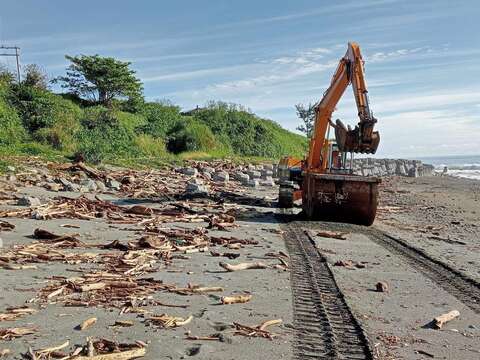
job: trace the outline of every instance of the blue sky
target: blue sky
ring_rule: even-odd
[[[458,154],[480,154],[480,34],[478,23],[480,16],[480,2],[475,0],[441,1],[380,0],[312,1],[247,0],[239,1],[204,0],[166,1],[86,0],[74,2],[55,0],[3,0],[0,15],[0,42],[9,45],[15,44],[21,47],[22,63],[36,63],[43,66],[52,77],[63,73],[67,64],[63,55],[98,54],[130,61],[145,85],[145,94],[148,100],[168,99],[185,109],[204,104],[210,100],[222,100],[245,105],[260,116],[272,119],[289,129],[294,129],[298,124],[293,104],[318,101],[327,87],[339,59],[344,55],[348,41],[355,41],[360,44],[366,63],[366,74],[372,108],[377,118],[382,140],[377,155],[384,156],[407,157]],[[351,124],[358,122],[352,92],[348,90],[333,116]]]

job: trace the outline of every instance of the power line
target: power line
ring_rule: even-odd
[[[21,81],[20,70],[20,47],[16,46],[5,46],[1,45],[0,48],[1,49],[7,50],[5,53],[0,53],[0,56],[9,57],[15,57],[16,59],[17,78],[19,85]],[[14,50],[14,54],[13,52],[9,52],[8,50],[9,50]]]

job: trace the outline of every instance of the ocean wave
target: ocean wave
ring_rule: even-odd
[[[476,180],[480,180],[480,167],[479,170],[470,170],[472,169],[459,170],[449,169],[447,173],[448,177],[449,176],[472,179]],[[441,171],[437,170],[437,173],[441,174],[444,171]]]
[[[480,170],[480,164],[475,163],[473,164],[467,164],[455,165],[451,165],[441,164],[434,167],[439,170],[443,170],[444,167],[447,167],[449,171],[450,170],[471,170],[475,171]]]

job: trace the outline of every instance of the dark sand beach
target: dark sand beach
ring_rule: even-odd
[[[52,174],[43,167],[25,169],[25,174],[3,179],[3,220],[16,228],[2,227],[0,312],[6,319],[12,308],[28,307],[32,312],[0,322],[0,352],[9,349],[11,358],[19,359],[31,348],[41,358],[44,348],[63,346],[56,354],[67,356],[87,343],[87,338],[104,339],[132,345],[134,349],[145,349],[145,359],[243,359],[304,358],[330,352],[357,354],[355,358],[400,359],[480,359],[480,310],[479,297],[480,261],[478,236],[480,228],[480,182],[466,179],[435,176],[415,178],[388,177],[383,179],[377,218],[372,227],[304,221],[276,208],[276,187],[262,185],[255,189],[245,187],[234,180],[221,184],[203,180],[211,190],[208,197],[150,199],[131,191],[131,184],[121,189],[85,193],[45,190],[45,183]],[[94,203],[99,201],[117,206],[88,218],[80,206],[77,214],[68,213],[42,217],[29,212],[30,207],[17,205],[15,199],[24,195],[37,197],[44,206],[60,196],[78,198],[83,195]],[[136,181],[162,182],[181,195],[190,177],[171,172],[131,173]],[[73,243],[59,239],[42,240],[31,236],[38,227],[56,234],[71,234]],[[454,310],[461,314],[438,329],[432,327],[431,319]],[[221,264],[260,263],[260,268],[228,272]],[[222,296],[248,295],[249,302],[223,305]],[[82,284],[91,284],[93,275],[109,290],[82,291]],[[134,247],[147,234],[161,240],[161,245]],[[161,326],[158,319],[165,314],[181,318],[175,326]],[[40,242],[49,252],[35,258],[31,248],[19,248]],[[143,278],[158,282],[154,291],[142,292]],[[136,205],[152,210],[140,215],[122,211]],[[7,329],[28,328],[32,334],[9,336]],[[97,322],[83,330],[77,328],[83,321],[95,317]],[[119,280],[130,282],[131,290],[118,292]],[[277,320],[262,332],[258,327],[268,320]],[[385,284],[384,292],[376,291],[379,281]],[[335,239],[325,230],[341,236]],[[99,247],[117,241],[115,246]]]

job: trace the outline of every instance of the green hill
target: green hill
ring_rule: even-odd
[[[253,157],[275,159],[287,154],[300,156],[304,154],[307,146],[306,138],[283,129],[273,121],[260,118],[240,106],[218,102],[210,103],[206,107],[182,114],[178,106],[168,103],[141,103],[133,107],[125,101],[116,101],[109,107],[91,105],[71,95],[59,95],[47,90],[23,84],[18,85],[9,80],[0,77],[0,145],[4,154],[23,154],[72,156],[79,155],[91,162],[116,162],[120,159],[128,159],[132,162],[152,159],[167,160],[191,157],[209,157],[213,158],[234,157]]]

